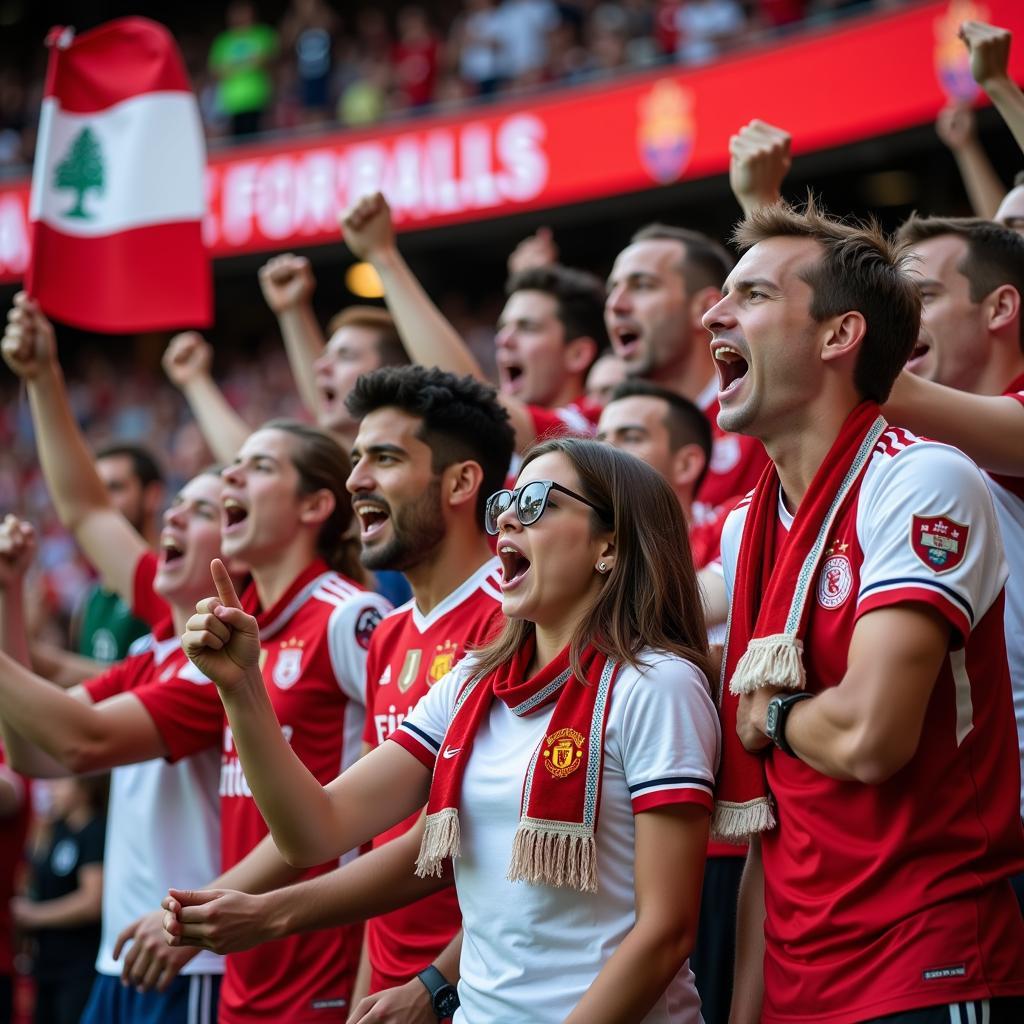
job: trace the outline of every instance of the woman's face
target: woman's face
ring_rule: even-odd
[[[553,488],[544,511],[536,522],[526,528],[520,524],[513,505],[497,519],[499,530],[497,551],[503,567],[502,606],[505,616],[533,621],[540,629],[570,633],[601,587],[604,576],[596,567],[603,560],[609,571],[615,558],[610,552],[611,531],[593,532],[590,506]],[[551,480],[576,493],[582,493],[580,482],[568,458],[560,452],[541,455],[524,467],[516,482],[517,489],[533,481]]]

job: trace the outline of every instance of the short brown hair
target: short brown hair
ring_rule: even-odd
[[[517,291],[537,291],[556,299],[557,309],[556,314],[564,329],[564,336],[567,343],[577,338],[588,337],[594,340],[596,347],[595,360],[609,346],[604,318],[605,290],[603,283],[591,273],[557,264],[530,267],[512,274],[506,283],[505,292],[507,298]]]
[[[379,307],[363,305],[354,305],[345,308],[331,318],[327,326],[328,339],[340,329],[348,326],[368,328],[377,332],[377,350],[381,367],[408,365],[410,361],[391,314],[386,310]]]
[[[1024,299],[1024,238],[1017,232],[995,222],[977,218],[948,218],[932,217],[922,218],[914,214],[899,228],[900,241],[911,247],[930,239],[951,235],[964,239],[967,252],[955,269],[969,281],[969,294],[972,302],[978,303],[1002,285],[1010,285]]]
[[[732,239],[742,254],[758,243],[777,237],[801,237],[815,241],[825,250],[821,258],[801,275],[813,292],[810,313],[816,322],[853,310],[863,314],[867,327],[854,370],[854,385],[862,396],[883,404],[910,355],[919,332],[921,304],[918,289],[907,271],[908,255],[905,247],[886,234],[874,220],[866,224],[845,222],[829,217],[810,194],[802,211],[784,202],[756,208],[736,228]]]
[[[651,240],[675,241],[683,247],[683,257],[680,270],[689,292],[695,292],[707,287],[721,288],[732,267],[732,260],[724,247],[702,233],[686,228],[658,223],[651,223],[636,231],[630,240],[630,244]]]
[[[584,613],[570,640],[571,664],[579,675],[581,654],[589,643],[611,659],[637,667],[642,650],[649,648],[668,652],[692,662],[711,681],[705,618],[685,525],[677,498],[661,475],[635,456],[594,440],[562,436],[535,445],[523,459],[523,467],[543,455],[556,452],[566,455],[578,475],[581,493],[600,508],[610,510],[617,552],[616,561],[592,607]],[[485,672],[507,663],[535,629],[533,622],[510,619],[498,637],[479,651],[480,669]],[[590,514],[595,532],[608,527],[594,511]]]

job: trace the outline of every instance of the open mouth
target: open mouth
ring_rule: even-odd
[[[163,565],[169,565],[184,557],[184,551],[176,542],[169,538],[166,538],[161,541],[161,550]]]
[[[500,373],[502,389],[508,392],[515,393],[521,386],[524,370],[520,364],[508,363],[503,363],[500,368]]]
[[[927,355],[930,350],[930,344],[925,341],[918,341],[915,345],[907,361],[906,366],[912,368],[922,359]]]
[[[617,355],[622,359],[627,360],[638,350],[640,343],[640,332],[631,328],[618,328],[613,332],[614,348]]]
[[[325,404],[329,405],[333,404],[337,397],[337,389],[329,385],[323,385],[321,388],[321,394]]]
[[[501,587],[503,591],[511,588],[518,584],[527,573],[531,565],[530,561],[512,546],[505,544],[499,544],[497,553],[502,565],[503,580]]]
[[[728,345],[718,345],[713,352],[720,380],[720,395],[726,395],[738,389],[741,385],[749,369],[749,364],[743,355],[736,349]]]
[[[239,502],[233,498],[226,498],[223,502],[223,519],[225,531],[236,527],[244,521],[248,515],[248,510]]]
[[[359,518],[361,528],[360,535],[362,541],[366,542],[381,532],[390,518],[390,512],[386,505],[380,503],[363,501],[355,504],[354,509]]]

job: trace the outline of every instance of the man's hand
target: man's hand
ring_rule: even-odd
[[[970,105],[957,103],[945,107],[938,115],[935,126],[938,137],[954,154],[961,152],[975,140],[975,115]]]
[[[261,267],[258,273],[258,278],[265,300],[272,311],[278,315],[310,302],[314,291],[316,282],[309,259],[288,253],[274,257]]]
[[[162,357],[162,365],[166,375],[177,388],[182,389],[199,377],[210,375],[213,357],[213,348],[197,331],[186,331],[172,337]]]
[[[378,258],[395,248],[395,235],[390,208],[382,193],[377,192],[360,199],[341,216],[340,223],[344,240],[354,255],[359,259],[372,263]]]
[[[57,361],[55,334],[52,325],[42,312],[37,303],[24,292],[18,292],[15,297],[12,309],[8,313],[6,328],[1,345],[3,358],[11,370],[22,380],[33,380],[42,372],[55,366]]]
[[[172,889],[162,903],[164,910],[162,921],[164,939],[169,945],[207,949],[219,954],[233,953],[248,950],[263,942],[280,937],[271,931],[261,897],[232,890],[219,889],[186,891]]]
[[[730,138],[730,184],[733,192],[745,212],[780,201],[782,183],[791,166],[791,135],[782,129],[755,119]]]
[[[200,601],[196,607],[196,614],[189,618],[182,639],[183,649],[191,661],[222,690],[231,690],[240,686],[250,672],[258,672],[260,649],[259,632],[256,619],[242,609],[228,570],[220,559],[214,559],[211,565],[211,572],[218,596]]]
[[[763,749],[771,743],[765,731],[768,705],[771,698],[784,691],[774,687],[762,687],[749,694],[740,696],[737,717],[737,733],[745,749],[752,753]]]
[[[969,51],[972,76],[979,85],[987,91],[993,83],[1009,78],[1008,67],[1012,35],[1010,31],[978,21],[966,21],[960,27],[959,34]]]
[[[510,274],[515,274],[531,268],[549,266],[558,262],[559,251],[550,228],[542,227],[534,234],[521,241],[508,257],[508,270]]]
[[[35,558],[37,543],[34,526],[9,513],[0,524],[0,591],[6,591],[13,586],[18,586]]]
[[[437,1018],[433,1010],[429,994],[422,982],[415,978],[403,985],[370,995],[360,1001],[348,1019],[347,1024],[436,1024]]]
[[[127,927],[118,935],[113,953],[114,959],[118,959],[126,943],[133,942],[125,957],[122,972],[122,985],[135,987],[140,992],[154,990],[162,992],[166,990],[181,970],[200,950],[191,947],[173,948],[167,943],[163,928],[164,910],[157,910],[141,917]]]

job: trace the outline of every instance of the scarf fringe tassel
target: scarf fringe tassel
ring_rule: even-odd
[[[415,868],[415,874],[420,877],[441,876],[444,860],[458,856],[461,842],[460,827],[457,808],[448,807],[426,817],[425,829]]]
[[[511,862],[507,876],[510,881],[519,881],[574,889],[585,892],[597,892],[597,861],[596,840],[593,832],[581,831],[579,826],[566,828],[557,822],[535,822],[524,818],[518,827],[514,839]]]
[[[762,797],[743,803],[733,803],[722,801],[716,803],[711,825],[712,838],[728,843],[741,843],[747,841],[751,836],[774,829],[776,821],[770,798]]]
[[[806,680],[802,657],[803,645],[801,639],[785,633],[751,639],[738,664],[730,682],[730,692],[737,696],[751,693],[760,688],[769,686],[792,690],[804,690]]]

